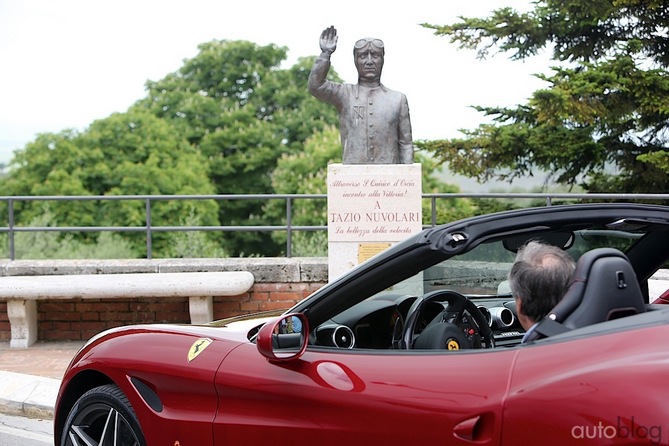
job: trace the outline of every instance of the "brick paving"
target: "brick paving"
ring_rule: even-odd
[[[61,341],[37,342],[31,346],[25,349],[13,349],[9,347],[9,341],[0,343],[0,371],[4,371],[45,377],[57,379],[61,379],[65,370],[72,358],[84,343],[83,341]]]

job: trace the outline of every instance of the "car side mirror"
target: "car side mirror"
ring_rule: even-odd
[[[270,321],[261,328],[256,339],[257,347],[260,353],[268,359],[272,361],[288,361],[300,357],[304,352],[308,344],[308,321],[305,315],[301,313],[292,313],[294,314],[285,315]]]

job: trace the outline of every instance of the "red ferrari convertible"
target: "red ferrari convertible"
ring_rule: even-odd
[[[184,446],[284,444],[311,445],[531,445],[669,444],[669,350],[664,343],[669,336],[669,307],[656,303],[652,276],[669,261],[669,207],[628,204],[591,204],[533,208],[475,217],[427,229],[377,255],[282,314],[223,320],[205,325],[136,325],[109,330],[91,339],[74,358],[62,381],[55,412],[56,445],[117,445]],[[572,286],[531,341],[520,343],[523,335],[506,280],[517,249],[533,238],[564,248],[578,262]]]

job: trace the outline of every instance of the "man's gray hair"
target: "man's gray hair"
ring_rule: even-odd
[[[550,311],[562,298],[570,285],[575,266],[573,258],[567,253],[558,247],[537,241],[530,241],[519,250],[508,276],[509,284],[514,297],[520,299],[522,312],[529,318],[537,322],[547,315]]]

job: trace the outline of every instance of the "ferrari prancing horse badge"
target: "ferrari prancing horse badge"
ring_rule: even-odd
[[[205,349],[214,341],[208,338],[200,338],[192,345],[188,353],[188,362],[190,362],[198,356]]]

